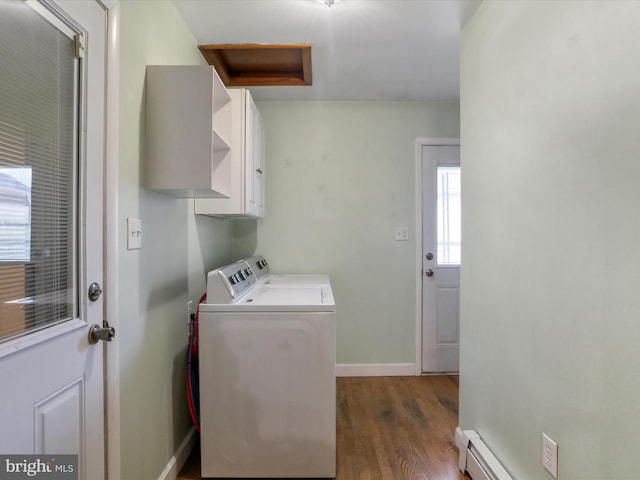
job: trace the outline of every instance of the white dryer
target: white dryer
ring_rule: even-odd
[[[328,274],[275,274],[271,273],[269,263],[260,255],[257,255],[241,260],[247,263],[247,264],[256,277],[258,283],[277,285],[330,285],[330,280]]]
[[[201,304],[199,320],[199,363],[202,477],[248,478],[334,478],[336,470],[335,305],[330,285],[303,285],[291,286],[257,283],[250,267],[239,262],[208,273],[207,303]]]

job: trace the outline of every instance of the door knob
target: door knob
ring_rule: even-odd
[[[425,275],[428,277],[433,277],[434,275],[434,271],[431,269],[429,269],[425,271]]]
[[[93,345],[97,343],[101,340],[104,341],[111,342],[115,336],[115,329],[112,327],[102,327],[95,323],[89,330],[89,343]]]

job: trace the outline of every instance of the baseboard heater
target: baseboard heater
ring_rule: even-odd
[[[455,434],[456,444],[459,450],[459,470],[464,473],[467,472],[473,480],[514,480],[500,463],[475,430],[462,430],[458,427]]]

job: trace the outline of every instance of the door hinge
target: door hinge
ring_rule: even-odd
[[[84,58],[85,48],[85,39],[84,34],[80,33],[79,33],[74,36],[75,49],[75,57],[79,59]]]

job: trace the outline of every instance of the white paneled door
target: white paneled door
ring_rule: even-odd
[[[78,479],[105,479],[103,368],[105,342],[89,343],[89,326],[103,323],[103,298],[95,289],[91,299],[88,293],[91,283],[103,285],[103,161],[105,146],[105,68],[107,11],[96,1],[0,0],[0,215],[0,426],[0,454],[79,454]]]
[[[422,150],[423,198],[422,298],[422,372],[457,372],[459,368],[459,298],[461,251],[461,190],[460,149],[458,145],[425,145]]]

